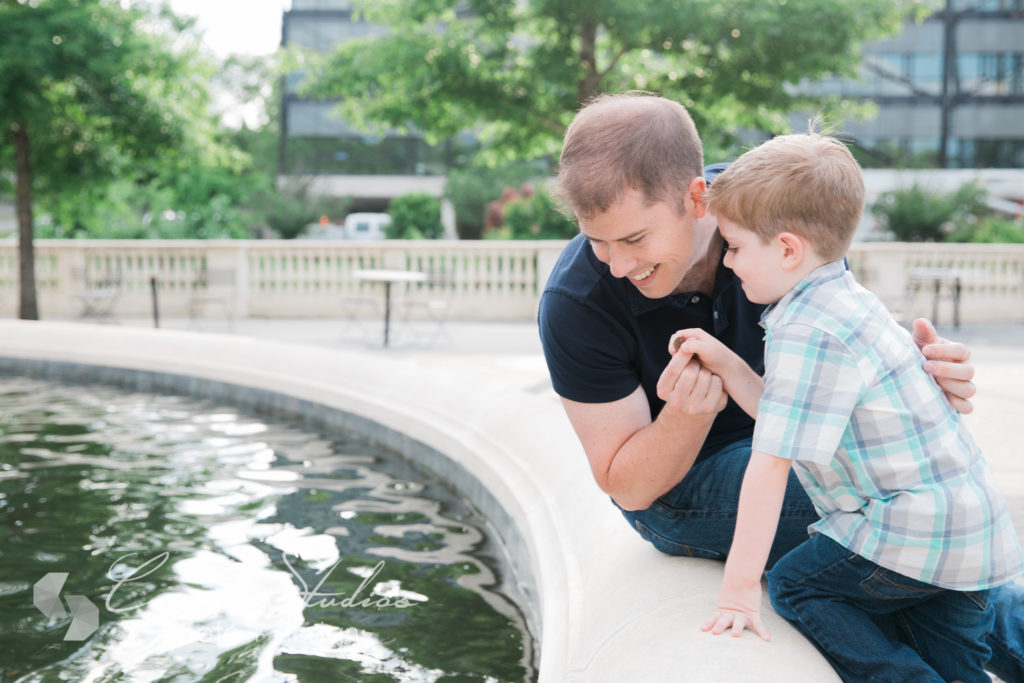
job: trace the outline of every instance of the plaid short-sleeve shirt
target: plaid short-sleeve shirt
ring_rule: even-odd
[[[978,590],[1004,583],[1020,573],[1024,558],[1004,500],[987,464],[960,417],[921,366],[924,360],[908,332],[897,324],[876,297],[859,285],[839,260],[816,269],[761,318],[766,331],[765,391],[759,403],[752,448],[790,461],[822,519],[810,527],[879,565],[936,586],[960,590]]]

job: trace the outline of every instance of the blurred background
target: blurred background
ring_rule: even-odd
[[[771,135],[806,129],[812,117],[846,140],[865,170],[869,198],[858,242],[1024,244],[1024,0],[561,0],[252,0],[171,0],[4,0],[0,7],[0,312],[36,319],[41,309],[70,316],[85,272],[131,276],[127,309],[140,308],[151,277],[176,307],[175,289],[195,288],[198,274],[219,258],[186,240],[229,239],[244,244],[300,239],[338,243],[326,248],[344,261],[328,279],[303,273],[312,290],[347,293],[352,268],[384,265],[459,273],[472,288],[491,287],[446,258],[454,241],[530,242],[567,240],[576,229],[556,208],[548,190],[565,127],[581,104],[597,94],[641,89],[678,100],[692,112],[704,141],[706,162],[729,160]],[[880,264],[864,264],[858,275],[884,292],[891,307],[912,288],[948,288],[949,300],[976,287],[1009,288],[1024,297],[1023,255],[986,267],[984,257],[942,248],[924,260],[901,260],[899,278],[887,283]],[[306,284],[253,280],[252,273],[279,271],[311,253],[290,245],[260,256],[232,255],[236,289],[276,293]],[[371,250],[366,242],[435,241],[427,257]],[[531,274],[512,287],[539,289],[545,278],[545,256],[532,250],[524,259]],[[90,240],[138,240],[132,253],[81,245]],[[914,269],[942,268],[941,279],[915,284]],[[180,257],[178,283],[159,262]],[[187,253],[152,244],[150,240],[178,240]],[[986,285],[985,271],[1002,273],[997,283]],[[504,255],[483,270],[506,268]],[[253,304],[244,313],[274,308]]]

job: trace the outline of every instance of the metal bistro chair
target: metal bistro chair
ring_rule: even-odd
[[[100,322],[113,321],[113,310],[121,294],[122,282],[122,276],[120,268],[107,268],[101,276],[94,275],[88,267],[73,269],[73,273],[78,286],[75,296],[81,306],[79,314],[79,320],[94,320]]]
[[[910,269],[907,276],[904,306],[906,314],[910,317],[920,291],[932,291],[931,322],[938,326],[940,301],[945,293],[951,301],[953,329],[960,329],[960,310],[961,296],[964,282],[972,278],[969,270],[941,267],[920,267]]]
[[[352,289],[344,294],[340,301],[341,315],[343,324],[342,333],[342,341],[350,342],[355,341],[368,341],[380,335],[380,322],[385,306],[383,294],[378,289],[384,286],[380,283],[368,282],[361,282],[353,280]]]
[[[208,268],[204,266],[197,274],[189,293],[188,308],[188,315],[193,324],[206,315],[208,306],[219,306],[223,311],[228,323],[229,330],[234,330],[234,326],[236,299],[236,274],[234,268]]]
[[[427,280],[419,285],[417,291],[400,298],[396,304],[400,314],[399,318],[410,335],[428,347],[434,345],[443,338],[451,342],[451,337],[446,325],[451,312],[456,286],[452,275],[442,270],[428,272]]]

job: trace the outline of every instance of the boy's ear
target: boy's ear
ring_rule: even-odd
[[[806,253],[807,246],[801,237],[791,232],[783,232],[776,236],[776,240],[781,252],[782,265],[784,269],[791,269],[799,266],[802,262]]]
[[[687,193],[688,205],[694,205],[696,219],[704,216],[707,210],[707,207],[703,200],[703,196],[707,188],[706,182],[704,178],[699,176],[693,178],[690,182],[687,188]]]

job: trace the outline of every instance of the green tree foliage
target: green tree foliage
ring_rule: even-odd
[[[266,225],[286,237],[323,215],[343,216],[348,206],[307,197],[304,189],[275,187],[278,135],[274,59],[233,56],[216,70],[202,59],[190,64],[204,78],[193,87],[194,99],[182,146],[170,154],[164,153],[141,172],[126,168],[126,174],[107,185],[93,183],[79,191],[78,186],[65,187],[58,193],[40,197],[36,237],[87,237],[120,239],[247,238]],[[215,127],[218,113],[207,91],[207,75],[214,72],[209,87],[228,94],[237,107],[258,116],[255,121],[236,120]],[[302,213],[308,220],[288,218]]]
[[[908,189],[898,189],[881,194],[872,208],[872,213],[880,219],[883,227],[894,235],[897,240],[911,242],[941,242],[957,226],[985,215],[988,211],[985,201],[986,190],[970,182],[952,193],[934,193],[915,185]]]
[[[196,159],[188,153],[206,150],[215,154],[218,148],[208,144],[212,126],[191,126],[205,109],[208,75],[190,65],[190,52],[170,50],[170,37],[190,28],[166,11],[151,15],[105,0],[0,0],[0,157],[0,168],[14,170],[19,231],[20,318],[38,319],[34,279],[34,199],[86,195],[116,178],[134,178],[143,184],[157,175],[157,169],[178,163],[183,168]],[[73,225],[80,225],[84,217],[69,217]]]
[[[423,131],[428,142],[438,142],[465,130],[475,130],[493,153],[530,159],[556,155],[566,125],[580,105],[599,93],[638,89],[656,92],[684,103],[692,112],[711,156],[732,145],[739,128],[785,133],[788,111],[820,105],[786,85],[831,74],[852,75],[860,61],[861,42],[897,30],[903,18],[924,8],[921,0],[546,0],[362,0],[356,3],[367,21],[391,27],[388,36],[345,42],[322,65],[308,64],[308,96],[339,100],[338,113],[347,121],[369,128]]]
[[[174,164],[157,171],[156,176],[147,181],[129,177],[67,191],[41,198],[35,236],[46,238],[82,237],[112,239],[166,239],[249,238],[257,209],[265,205],[253,197],[274,198],[281,193],[262,191],[272,180],[233,167],[198,163],[190,167]]]
[[[440,219],[440,201],[435,197],[421,193],[409,193],[395,198],[389,202],[388,213],[392,221],[384,230],[388,239],[437,239],[444,235],[444,227]]]

